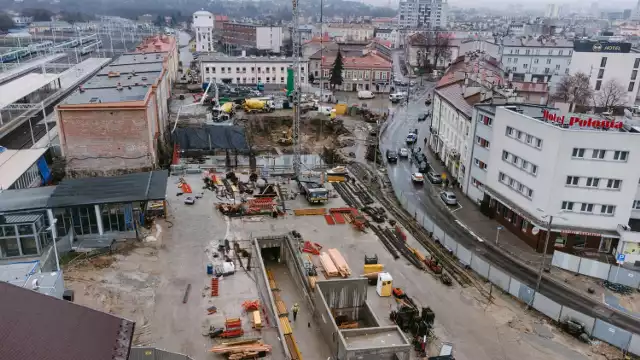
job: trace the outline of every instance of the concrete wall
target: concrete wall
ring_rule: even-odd
[[[320,327],[320,331],[330,349],[331,354],[337,354],[339,349],[340,341],[339,330],[329,312],[328,311],[329,307],[319,290],[318,284],[316,284],[316,291],[312,293],[312,297],[317,309],[314,313],[314,317],[317,323]]]
[[[144,109],[128,110],[68,110],[58,109],[58,125],[63,156],[67,159],[67,169],[70,176],[107,176],[136,171],[148,171],[154,166],[148,135],[147,115]]]

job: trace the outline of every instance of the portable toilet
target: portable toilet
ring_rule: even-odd
[[[390,274],[386,272],[382,272],[378,274],[378,279],[376,289],[377,294],[382,297],[387,297],[392,295],[392,278]]]

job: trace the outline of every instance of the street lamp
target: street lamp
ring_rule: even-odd
[[[564,220],[568,219],[559,215],[561,212],[554,214],[556,215],[551,215],[547,214],[543,209],[537,208],[536,210],[544,214],[540,217],[547,220],[547,229],[543,251],[542,255],[542,259],[539,270],[538,277],[536,285],[535,292],[538,292],[540,285],[542,277],[542,273],[544,268],[546,258],[546,254],[548,245],[550,238],[550,234],[552,225],[554,218],[559,218]]]
[[[496,239],[495,241],[497,247],[499,244],[499,235],[501,230],[503,230],[503,227],[501,226],[497,226],[496,230],[497,230],[496,235]]]

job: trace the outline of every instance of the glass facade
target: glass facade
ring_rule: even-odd
[[[0,226],[0,258],[4,258],[39,255],[45,247],[51,243],[51,238],[50,233],[46,230],[47,226],[45,218],[42,214],[21,214],[19,215],[11,215],[1,217]]]

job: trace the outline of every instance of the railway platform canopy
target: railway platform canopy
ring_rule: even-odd
[[[59,53],[38,58],[31,61],[19,63],[11,64],[2,64],[0,68],[5,71],[0,72],[0,84],[3,84],[7,82],[15,79],[38,68],[50,63],[57,61],[65,57],[65,54]],[[11,68],[8,68],[8,65],[11,65]]]
[[[41,186],[49,180],[50,176],[50,172],[43,156],[48,148],[33,149],[15,150],[6,149],[0,146],[0,190],[29,188]]]
[[[30,73],[0,86],[0,126],[9,121],[15,116],[24,111],[26,109],[20,109],[20,104],[31,104],[40,102],[45,99],[54,92],[61,87],[59,79],[61,74],[49,73],[45,74],[35,73]]]

